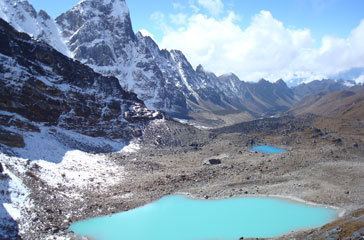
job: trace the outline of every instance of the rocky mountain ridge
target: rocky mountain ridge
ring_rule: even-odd
[[[89,65],[102,74],[117,76],[121,83],[125,88],[135,92],[145,101],[148,107],[163,110],[178,117],[186,117],[192,112],[208,111],[214,113],[231,113],[244,111],[254,115],[258,115],[273,112],[287,108],[295,100],[288,86],[282,86],[282,82],[274,84],[264,81],[255,84],[251,83],[243,83],[240,79],[233,77],[217,77],[214,73],[205,72],[201,65],[194,69],[181,51],[175,50],[168,51],[159,49],[158,45],[149,37],[144,37],[141,33],[134,34],[129,12],[124,0],[101,1],[85,0],[56,19],[62,31],[75,58]],[[274,92],[281,92],[286,90],[284,94],[292,96],[282,101],[266,97],[267,93],[279,98]],[[119,12],[119,14],[109,14],[113,12]],[[240,92],[248,92],[246,96]]]
[[[58,31],[51,31],[48,38],[31,28],[20,27],[16,29],[26,32],[36,38],[45,41],[59,51],[59,46],[52,39],[57,39],[67,45],[67,54],[80,62],[89,66],[103,75],[117,77],[121,86],[127,90],[135,92],[148,108],[163,111],[174,117],[187,119],[194,115],[205,113],[222,116],[226,114],[244,113],[252,118],[275,114],[287,110],[297,101],[297,97],[292,90],[282,81],[275,83],[264,81],[253,83],[243,82],[236,76],[232,74],[217,76],[213,73],[205,71],[201,65],[194,69],[181,51],[175,50],[168,51],[160,48],[151,38],[134,32],[128,8],[124,0],[83,0],[70,10],[53,20],[47,16],[48,22],[52,22],[52,30],[57,27]],[[25,24],[21,19],[23,15],[27,15],[27,24],[39,26],[37,19],[45,14],[37,13],[26,0],[8,1],[3,2],[1,15],[14,26],[21,26]],[[46,32],[47,26],[42,26],[42,32]],[[11,11],[5,10],[11,8],[21,9]],[[57,32],[61,32],[61,37]],[[64,55],[66,51],[61,51]]]
[[[297,86],[292,89],[296,97],[301,100],[306,97],[321,94],[325,94],[337,91],[348,89],[351,87],[355,86],[355,82],[351,81],[338,81],[327,79],[325,79],[320,81],[318,80],[313,81],[309,83],[304,83]]]
[[[159,112],[148,110],[142,101],[138,99],[136,95],[123,89],[116,78],[103,76],[95,72],[90,68],[63,55],[46,44],[32,39],[26,34],[18,32],[6,22],[0,19],[0,95],[1,127],[2,131],[12,131],[15,136],[18,130],[31,131],[40,131],[32,122],[50,126],[56,126],[78,132],[95,137],[107,137],[113,139],[129,139],[140,134],[140,126],[150,120],[163,117]]]

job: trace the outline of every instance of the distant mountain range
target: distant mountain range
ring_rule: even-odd
[[[341,81],[329,80],[325,79],[323,80],[317,80],[310,82],[306,84],[306,83],[301,84],[293,88],[294,93],[296,97],[300,100],[308,96],[328,93],[338,91],[349,88],[355,85],[355,82],[351,81]]]
[[[288,86],[293,88],[298,86],[299,85],[311,82],[313,81],[322,80],[328,79],[340,82],[344,82],[345,85],[351,85],[355,84],[362,85],[364,80],[360,81],[360,77],[364,79],[364,68],[353,68],[348,70],[340,72],[336,74],[326,75],[326,74],[304,73],[302,73],[302,76],[296,75],[294,75],[290,77],[286,77],[284,78],[288,80],[285,80]]]
[[[354,81],[360,78],[360,77],[364,77],[364,68],[361,68],[357,67],[359,68],[354,68],[344,71],[342,71],[336,74],[329,76],[330,79],[339,80],[354,80]]]
[[[77,61],[78,67],[86,69],[82,64],[92,68],[96,72],[105,76],[117,78],[120,85],[123,89],[136,93],[149,109],[162,111],[171,116],[182,119],[189,119],[193,118],[201,120],[218,119],[222,123],[226,122],[226,117],[235,114],[240,114],[238,120],[246,120],[269,115],[274,115],[288,110],[301,99],[310,94],[316,94],[321,91],[326,92],[348,88],[348,82],[327,80],[320,82],[316,81],[291,88],[282,80],[272,83],[263,79],[257,83],[245,82],[233,74],[218,76],[211,72],[205,71],[201,65],[194,69],[182,52],[177,50],[168,51],[160,48],[150,37],[144,36],[139,32],[134,34],[128,8],[124,0],[83,0],[70,10],[62,14],[54,20],[44,11],[36,12],[32,6],[25,0],[2,0],[0,4],[0,17],[11,24],[18,31],[27,33],[36,40],[45,42],[65,56],[62,62],[73,61],[65,57],[70,57]],[[83,76],[80,72],[77,78],[82,79],[92,76],[101,77],[87,70]],[[29,55],[28,63],[36,61],[35,56]],[[32,41],[31,45],[37,46],[42,43]],[[31,67],[25,64],[24,67]]]

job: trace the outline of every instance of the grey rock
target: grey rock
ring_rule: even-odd
[[[219,159],[210,159],[206,161],[205,160],[205,164],[212,165],[218,165],[222,164],[222,161]]]
[[[120,85],[118,79],[111,77],[106,77],[96,73],[90,68],[66,57],[46,44],[32,39],[26,34],[18,32],[4,21],[0,19],[0,63],[0,110],[20,115],[24,119],[22,124],[13,124],[17,126],[31,128],[27,122],[36,122],[72,130],[91,136],[98,137],[103,136],[115,139],[129,139],[140,134],[141,127],[151,120],[164,117],[158,112],[148,110],[142,101],[133,93],[124,90]],[[8,139],[4,144],[20,147],[24,145],[21,136],[14,133],[8,135],[5,131],[1,140]]]

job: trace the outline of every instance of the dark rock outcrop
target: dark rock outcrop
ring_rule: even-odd
[[[157,58],[162,54],[157,45],[148,37],[144,38],[141,34],[135,35],[132,26],[129,11],[124,0],[114,0],[108,1],[100,0],[87,0],[81,2],[76,6],[56,19],[62,30],[63,36],[67,40],[70,51],[74,54],[74,58],[90,66],[96,71],[109,76],[116,76],[119,80],[122,87],[126,89],[134,92],[150,107],[168,112],[174,115],[186,115],[187,111],[187,107],[186,100],[181,92],[175,86],[177,76],[171,75],[171,71],[164,71],[163,67],[159,63]]]
[[[25,146],[24,140],[22,136],[16,133],[2,129],[0,127],[0,144],[2,144],[10,147],[21,148]]]
[[[209,159],[207,162],[211,165],[219,165],[223,162],[219,159]]]
[[[260,119],[248,122],[241,123],[217,129],[212,130],[213,134],[234,133],[242,133],[247,134],[253,132],[263,132],[269,134],[273,134],[278,132],[282,132],[285,134],[291,132],[298,131],[302,131],[311,127],[313,122],[316,118],[316,116],[310,114],[306,114],[298,117],[289,116],[285,116],[277,118],[272,118]]]
[[[140,126],[150,120],[162,117],[160,113],[148,110],[142,101],[137,98],[136,94],[124,90],[120,85],[118,79],[111,77],[105,77],[95,72],[90,68],[78,62],[68,58],[44,43],[35,41],[25,34],[17,31],[4,21],[0,19],[0,110],[9,113],[14,113],[29,121],[71,129],[92,136],[107,136],[113,138],[128,138],[139,133]],[[37,131],[31,125],[27,125],[23,122],[18,124],[22,128],[30,128],[30,130]],[[3,116],[1,121],[7,121]]]

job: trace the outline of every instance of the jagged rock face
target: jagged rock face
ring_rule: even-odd
[[[235,74],[230,74],[221,76],[220,76],[217,81],[213,81],[217,84],[216,88],[222,89],[225,94],[226,102],[227,102],[236,109],[249,112],[254,115],[258,116],[262,114],[273,114],[277,112],[285,111],[297,101],[292,90],[282,80],[272,83],[265,80],[262,80],[256,83],[242,82]]]
[[[218,78],[216,82],[217,88],[221,89],[225,94],[226,102],[227,102],[236,109],[242,111],[246,111],[252,114],[258,114],[263,113],[259,109],[259,104],[250,92],[248,86],[250,85],[241,81],[236,75],[232,74],[223,75]]]
[[[157,64],[152,53],[144,40],[134,34],[132,27],[128,9],[124,0],[86,0],[81,2],[69,11],[57,18],[57,23],[61,26],[63,35],[68,41],[69,47],[73,54],[74,58],[90,66],[96,71],[109,76],[115,76],[120,80],[120,84],[125,88],[136,93],[145,102],[148,107],[174,113],[184,114],[187,110],[186,102],[181,92],[176,89],[173,81],[170,81]],[[152,48],[158,48],[156,45]],[[160,49],[154,49],[156,52]]]
[[[58,27],[54,21],[46,12],[41,10],[37,13],[33,7],[25,0],[0,0],[0,17],[9,23],[17,30],[28,34],[38,40],[41,40],[46,42],[58,51],[65,55],[69,56],[68,48],[61,37],[60,32]]]
[[[141,125],[149,120],[161,117],[160,113],[148,110],[135,94],[123,90],[116,78],[103,76],[95,72],[90,68],[59,53],[46,44],[32,40],[29,36],[18,32],[0,18],[0,111],[16,113],[30,121],[60,126],[67,129],[71,129],[92,136],[107,136],[113,138],[129,138],[134,135],[139,134]]]
[[[186,98],[189,105],[189,109],[193,111],[199,105],[206,109],[216,113],[248,112],[254,115],[269,114],[276,112],[288,110],[296,100],[293,92],[282,80],[275,83],[271,83],[265,80],[257,83],[246,83],[242,81],[234,74],[226,75],[218,77],[213,73],[205,71],[201,65],[194,69],[181,51],[172,50],[169,54],[172,58],[165,58],[163,62],[169,64],[169,68],[173,67],[180,76],[177,86],[183,86],[179,88],[183,93]]]
[[[9,131],[3,130],[5,129],[0,129],[0,144],[6,145],[12,147],[21,148],[25,146],[24,140],[23,139],[21,135]]]
[[[62,30],[63,36],[68,39],[68,44],[75,58],[84,63],[101,67],[106,66],[112,66],[118,63],[119,58],[124,62],[128,61],[129,53],[124,51],[123,46],[133,43],[136,39],[132,27],[129,12],[124,0],[86,0],[81,2],[69,11],[63,14],[56,19],[57,23],[61,26]]]
[[[199,65],[196,70],[198,75],[201,79],[206,79],[205,88],[199,90],[206,100],[210,99],[213,103],[219,106],[223,109],[233,111],[248,111],[244,104],[241,98],[240,94],[244,89],[244,83],[234,75],[228,75],[217,77],[215,74],[207,72]]]

